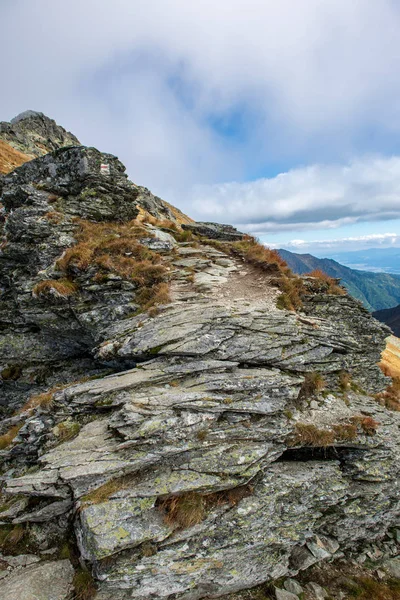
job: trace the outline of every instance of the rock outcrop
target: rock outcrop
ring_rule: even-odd
[[[324,283],[296,280],[276,262],[273,269],[259,269],[259,258],[252,263],[231,244],[244,244],[243,235],[223,227],[200,224],[181,229],[176,220],[159,221],[166,204],[127,180],[123,166],[115,157],[82,146],[61,149],[23,165],[2,179],[2,201],[7,212],[0,264],[2,282],[0,352],[4,414],[1,441],[3,499],[0,511],[0,543],[7,572],[0,586],[9,595],[37,575],[47,581],[49,558],[60,572],[58,598],[68,598],[72,569],[85,567],[97,583],[97,600],[216,597],[297,573],[317,563],[359,550],[384,537],[399,519],[399,413],[382,406],[375,397],[388,383],[377,365],[389,331],[348,295],[332,295]],[[299,284],[303,306],[296,312],[276,308],[281,291]],[[34,563],[14,574],[11,563],[17,557],[34,555]],[[141,221],[142,210],[154,218]]]
[[[53,120],[40,112],[29,110],[18,115],[9,122],[0,122],[0,140],[2,140],[16,150],[25,154],[30,158],[40,157],[59,148],[69,146],[76,146],[80,145],[79,140],[71,133],[67,131]]]

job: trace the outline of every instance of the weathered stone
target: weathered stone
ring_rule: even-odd
[[[286,590],[281,589],[279,588],[275,588],[275,594],[276,600],[298,600],[298,596]]]
[[[382,564],[382,566],[389,575],[397,579],[400,579],[400,558],[395,558],[387,560]]]
[[[72,566],[68,560],[41,563],[33,565],[17,571],[10,575],[0,582],[0,597],[9,600],[67,600],[70,596],[72,589],[73,570]]]
[[[318,584],[314,582],[308,582],[305,588],[312,596],[315,600],[324,600],[329,597],[327,596],[329,595],[327,591],[322,587]]]
[[[204,222],[197,222],[195,223],[183,224],[182,228],[193,232],[206,238],[227,241],[238,241],[244,238],[244,234],[240,232],[230,225],[224,225],[216,223]]]
[[[294,579],[286,579],[284,582],[284,589],[291,593],[298,596],[304,592],[304,588]]]

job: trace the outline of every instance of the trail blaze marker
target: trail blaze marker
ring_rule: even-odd
[[[108,164],[101,164],[100,167],[100,173],[102,173],[104,175],[110,175],[110,165]]]

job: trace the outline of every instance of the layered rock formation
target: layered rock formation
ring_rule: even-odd
[[[28,110],[18,115],[9,122],[0,122],[0,139],[16,150],[31,158],[42,156],[59,148],[63,147],[80,145],[79,140],[72,134],[57,124],[54,120],[39,112]]]
[[[278,263],[263,269],[239,250],[243,234],[202,223],[182,231],[177,223],[158,220],[167,205],[127,179],[120,161],[89,147],[63,148],[20,167],[1,180],[6,217],[0,264],[2,277],[0,351],[4,413],[1,442],[3,499],[0,515],[0,540],[8,574],[0,583],[0,593],[15,599],[23,581],[28,586],[35,568],[46,570],[49,559],[60,569],[61,598],[69,597],[72,568],[85,569],[95,578],[97,600],[216,597],[299,572],[316,563],[350,553],[384,537],[399,518],[399,414],[379,404],[374,396],[389,383],[377,366],[388,330],[348,295],[330,295],[328,286],[309,280],[301,287],[303,306],[296,312],[276,308],[281,289],[297,283]],[[32,565],[14,567],[15,556],[33,556]],[[143,209],[154,218],[141,221]]]

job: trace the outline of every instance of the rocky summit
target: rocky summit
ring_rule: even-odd
[[[11,145],[11,136],[28,161],[0,177],[3,217],[0,259],[0,383],[1,407],[0,598],[110,600],[181,598],[185,600],[248,593],[247,598],[314,598],[325,591],[317,582],[302,582],[303,574],[322,565],[362,564],[369,555],[371,568],[393,576],[399,551],[400,400],[393,382],[377,367],[390,329],[377,321],[332,278],[322,275],[295,277],[277,254],[227,225],[196,223],[144,188],[129,181],[118,158],[81,145],[54,125],[46,129],[46,153],[32,150],[38,139],[24,127],[53,122],[40,113],[27,112],[0,129]],[[243,592],[260,585],[269,586],[257,591]]]

